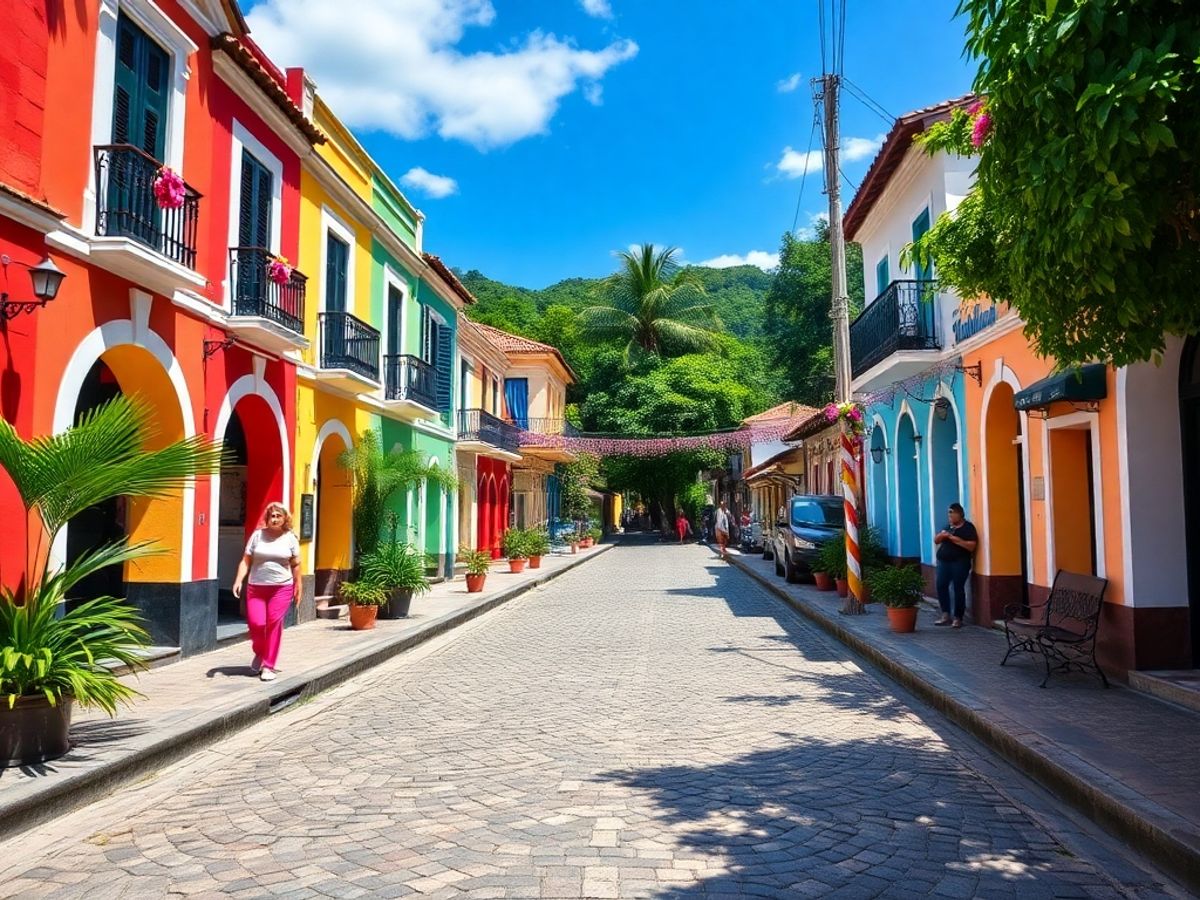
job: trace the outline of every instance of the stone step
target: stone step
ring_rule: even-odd
[[[1130,671],[1128,675],[1130,687],[1159,698],[1200,712],[1200,669],[1188,670]]]
[[[319,595],[315,597],[316,609],[316,617],[323,619],[339,619],[348,616],[348,605],[337,603],[338,598],[334,595]]]
[[[172,646],[161,645],[151,645],[135,651],[135,655],[141,658],[146,669],[152,669],[160,666],[179,661],[181,657],[181,648]],[[98,663],[118,675],[125,675],[131,671],[131,667],[112,659],[101,659]]]

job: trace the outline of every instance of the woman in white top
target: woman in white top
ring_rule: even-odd
[[[254,657],[252,668],[264,682],[274,680],[284,620],[290,603],[298,604],[301,596],[301,576],[298,540],[292,530],[291,516],[282,504],[272,503],[267,506],[263,520],[264,524],[250,536],[232,588],[235,597],[241,598],[244,584],[248,580],[245,605]]]

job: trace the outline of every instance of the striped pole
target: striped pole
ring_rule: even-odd
[[[841,433],[841,468],[842,474],[847,562],[847,576],[849,595],[843,611],[847,613],[859,613],[863,611],[862,601],[862,576],[857,503],[858,489],[854,442],[844,422]]]

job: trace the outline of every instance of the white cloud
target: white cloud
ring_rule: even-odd
[[[699,266],[713,268],[724,268],[736,266],[753,265],[765,270],[777,268],[779,264],[778,253],[756,250],[752,250],[744,255],[732,254],[724,254],[698,263]]]
[[[794,73],[787,78],[779,81],[776,85],[777,91],[781,93],[789,93],[794,91],[799,87],[802,77],[800,73]]]
[[[598,18],[611,19],[613,14],[609,0],[580,0],[580,4],[586,13],[590,16]]]
[[[787,145],[775,167],[781,175],[790,179],[794,179],[822,172],[823,166],[823,150],[812,150],[807,153],[795,150]]]
[[[800,227],[796,230],[795,235],[798,240],[809,241],[815,239],[817,226],[820,223],[828,224],[828,214],[825,212],[817,212],[815,213],[808,213],[808,224]]]
[[[886,135],[880,134],[873,138],[853,137],[843,140],[842,155],[846,161],[856,161],[874,157],[882,145]]]
[[[458,192],[458,184],[456,180],[447,176],[436,175],[421,167],[414,167],[404,174],[400,180],[402,185],[413,188],[435,199],[447,197]]]
[[[457,49],[468,27],[490,27],[497,16],[491,0],[354,0],[352,16],[344,0],[263,0],[247,16],[255,39],[281,66],[306,65],[325,100],[349,126],[382,130],[405,139],[417,139],[434,132],[444,138],[462,140],[482,149],[507,145],[546,131],[562,99],[579,89],[597,84],[611,68],[636,56],[639,47],[631,40],[618,40],[599,50],[580,49],[571,39],[538,30],[497,49],[466,53]]]

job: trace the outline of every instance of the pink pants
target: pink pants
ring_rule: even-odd
[[[290,582],[282,585],[248,585],[246,597],[246,614],[253,651],[265,668],[275,669],[283,630],[283,622],[294,594],[294,585]]]

